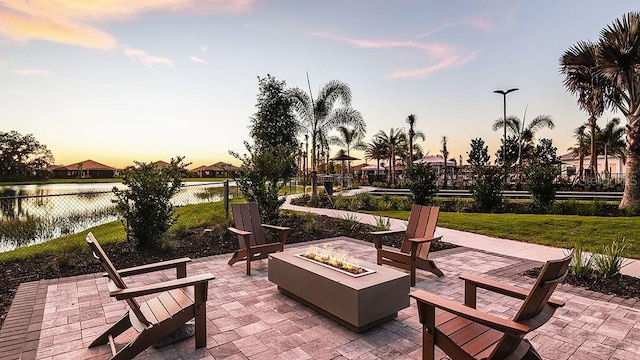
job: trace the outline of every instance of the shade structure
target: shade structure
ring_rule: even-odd
[[[356,160],[360,160],[360,159],[344,154],[341,155],[333,158],[330,158],[330,160],[341,161],[347,161]]]
[[[369,165],[359,169],[362,171],[373,171],[377,170],[384,171],[387,169],[383,166],[381,166],[377,167],[376,165]]]
[[[414,164],[420,164],[418,163],[428,164],[432,166],[444,166],[445,164],[445,159],[439,156],[427,156],[420,159],[413,161]],[[457,164],[453,161],[449,160],[446,161],[446,166],[454,166]]]

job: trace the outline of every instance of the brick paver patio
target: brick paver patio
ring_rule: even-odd
[[[212,272],[217,278],[210,282],[207,307],[208,329],[208,346],[195,351],[193,338],[161,349],[148,348],[139,358],[166,359],[419,359],[421,354],[421,328],[414,300],[409,308],[400,311],[396,319],[361,334],[353,333],[328,318],[281,294],[267,278],[267,260],[253,264],[252,276],[248,278],[242,265],[231,267],[226,264],[229,254],[193,260],[188,268],[189,274]],[[98,274],[21,284],[0,334],[0,359],[109,359],[109,345],[87,350],[88,344],[126,311],[125,303],[108,297],[105,280]],[[636,300],[627,300],[561,285],[554,296],[568,300],[566,306],[559,309],[551,320],[528,337],[544,358],[556,360],[569,359],[640,359],[640,309]],[[465,248],[458,248],[429,254],[446,275],[440,278],[419,270],[416,289],[424,289],[461,302],[463,298],[463,283],[456,275],[466,272],[480,274],[517,286],[529,287],[534,280],[516,274],[541,263]],[[479,290],[478,309],[501,316],[512,317],[520,306],[520,301]],[[376,258],[373,244],[347,238],[337,238],[319,241],[332,241],[334,248],[346,250],[356,258],[371,261]],[[151,283],[174,277],[173,270],[128,278],[131,285]],[[135,334],[127,332],[116,339],[123,344]],[[308,244],[287,245],[288,249],[305,248]],[[436,352],[437,358],[445,357],[441,352]]]

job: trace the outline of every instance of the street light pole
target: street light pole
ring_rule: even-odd
[[[504,130],[503,145],[503,158],[504,176],[504,180],[505,186],[507,183],[507,133],[506,128],[507,130],[506,109],[506,95],[512,92],[519,90],[518,88],[513,88],[506,90],[496,90],[492,92],[503,95],[503,126]]]

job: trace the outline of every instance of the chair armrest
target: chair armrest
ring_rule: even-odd
[[[228,227],[228,230],[238,235],[243,236],[251,235],[252,233],[253,232],[247,231],[246,231],[234,228],[235,227]]]
[[[278,239],[281,245],[284,246],[284,243],[285,244],[290,231],[290,227],[285,227],[267,224],[262,224],[262,227],[275,230],[278,232]]]
[[[417,290],[410,294],[418,303],[420,305],[439,308],[451,313],[465,318],[503,332],[516,335],[527,334],[531,329],[529,326],[510,320],[491,315],[469,307],[440,297],[422,290]]]
[[[120,276],[125,277],[140,274],[168,269],[173,268],[177,268],[181,266],[186,266],[186,263],[191,262],[191,259],[187,257],[183,258],[176,259],[144,265],[117,270],[117,272]],[[102,276],[109,276],[106,273]]]
[[[526,299],[530,292],[529,290],[514,286],[509,285],[480,276],[469,274],[464,274],[459,276],[459,278],[465,280],[465,292],[469,289],[469,291],[476,291],[471,289],[474,287],[478,287],[504,295],[516,298],[522,300]],[[557,307],[564,307],[565,301],[555,298],[550,298],[547,304]],[[467,294],[465,293],[465,298],[467,298]]]
[[[192,276],[184,278],[167,281],[157,284],[146,285],[134,288],[119,289],[115,291],[110,291],[110,296],[120,300],[133,298],[166,291],[195,285],[199,283],[207,282],[215,278],[212,274],[208,273]]]
[[[384,231],[380,231],[370,232],[371,235],[376,236],[381,236],[399,233],[405,232],[407,230],[382,230]]]
[[[264,227],[270,229],[276,230],[279,231],[287,231],[291,229],[289,227],[285,227],[273,225],[267,224],[261,224],[263,228]]]
[[[413,243],[424,243],[439,240],[443,237],[441,236],[437,236],[439,237],[428,237],[414,238],[406,239],[409,241]]]

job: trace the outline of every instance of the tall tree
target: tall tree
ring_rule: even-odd
[[[448,187],[447,186],[447,164],[449,153],[447,146],[448,138],[444,135],[441,140],[442,147],[441,152],[443,154],[444,162],[444,188]]]
[[[467,153],[468,157],[467,161],[471,166],[474,170],[479,167],[488,166],[490,161],[490,157],[488,153],[488,146],[486,146],[484,140],[481,138],[476,138],[471,140],[470,151]]]
[[[586,125],[582,125],[574,129],[573,136],[576,141],[575,145],[569,148],[568,150],[579,158],[579,162],[578,177],[581,182],[583,180],[584,170],[584,161],[586,154],[589,150],[589,146],[590,142],[589,136],[586,132]]]
[[[409,159],[408,164],[411,166],[415,158],[414,157],[414,145],[415,145],[414,141],[418,139],[425,140],[425,134],[421,131],[415,129],[416,124],[417,120],[417,116],[415,114],[411,114],[406,118],[406,122],[409,126],[409,129],[407,133],[409,155]]]
[[[613,154],[619,157],[624,163],[626,160],[626,142],[624,138],[625,129],[620,126],[621,119],[616,117],[607,122],[604,128],[599,131],[598,136],[605,159],[605,175],[609,180],[611,177],[611,172],[609,168],[609,154]]]
[[[308,93],[299,88],[295,88],[289,91],[289,95],[293,101],[293,105],[302,125],[311,138],[311,149],[314,149],[311,154],[311,164],[312,172],[311,176],[312,192],[312,197],[317,197],[317,160],[316,151],[319,137],[340,125],[347,125],[361,132],[365,133],[366,125],[361,114],[356,110],[351,107],[351,102],[352,96],[350,87],[344,82],[337,80],[332,80],[323,86],[320,90],[314,102],[310,87]],[[339,100],[343,107],[334,108]]]
[[[374,137],[371,143],[367,144],[365,151],[365,156],[370,159],[374,159],[377,161],[377,165],[375,174],[378,175],[380,166],[380,160],[385,158],[386,154],[386,147],[384,143],[378,139]]]
[[[14,130],[10,132],[0,132],[0,181],[18,181],[44,178],[48,175],[46,169],[53,161],[53,156],[46,146],[38,142],[32,134],[22,135]]]
[[[376,141],[382,142],[385,145],[390,166],[389,179],[390,183],[395,183],[395,167],[397,155],[402,152],[402,148],[406,146],[406,135],[402,129],[397,129],[391,128],[388,134],[381,130],[375,135]]]
[[[363,140],[365,134],[360,132],[358,129],[351,129],[348,127],[343,125],[337,126],[338,134],[330,137],[329,138],[329,143],[343,147],[347,156],[350,156],[350,151],[353,147],[354,150],[363,150],[367,147]],[[349,174],[350,172],[350,162],[348,162],[349,166]]]
[[[279,197],[279,191],[284,187],[287,180],[296,174],[296,158],[298,150],[297,134],[299,125],[292,112],[292,102],[287,93],[285,81],[280,81],[267,74],[267,78],[258,78],[259,86],[259,92],[257,96],[256,112],[251,119],[250,134],[253,140],[253,145],[245,140],[244,145],[248,152],[242,156],[230,150],[231,155],[243,162],[238,175],[235,179],[239,189],[248,200],[257,202],[260,206],[262,219],[266,222],[273,222],[279,219],[279,208],[285,200]]]
[[[506,122],[507,129],[515,138],[518,148],[517,164],[520,165],[523,160],[523,152],[526,153],[526,150],[533,150],[535,136],[537,132],[543,128],[553,129],[555,125],[550,115],[541,115],[537,116],[528,124],[526,124],[526,114],[521,121],[518,116],[508,116]],[[493,123],[493,131],[503,128],[505,123],[503,119],[499,118]]]
[[[601,30],[599,39],[596,44],[595,61],[596,65],[594,74],[598,83],[602,85],[606,107],[611,109],[620,111],[627,119],[626,129],[627,141],[627,160],[625,164],[626,179],[623,197],[620,203],[619,208],[634,208],[640,206],[640,146],[640,80],[640,27],[640,12],[634,11],[626,14]],[[568,51],[580,46],[579,43]]]
[[[590,176],[595,177],[597,174],[597,165],[596,134],[597,118],[603,114],[605,107],[605,86],[603,82],[604,78],[598,74],[598,45],[587,41],[581,41],[568,49],[562,56],[560,60],[561,66],[561,71],[565,76],[564,85],[567,90],[578,97],[577,102],[580,108],[586,111],[589,115],[588,124],[590,131]]]

